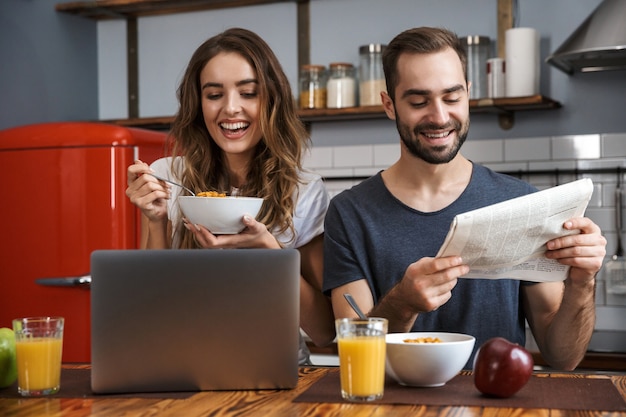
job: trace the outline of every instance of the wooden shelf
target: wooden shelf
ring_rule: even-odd
[[[227,8],[283,2],[292,2],[300,0],[98,0],[94,1],[80,1],[59,3],[55,5],[55,10],[98,20],[103,19],[124,19],[151,15],[168,14]]]
[[[488,113],[512,115],[515,112],[520,111],[556,109],[561,107],[560,103],[549,98],[539,95],[534,96],[506,98],[470,100],[470,113]],[[349,120],[387,118],[382,106],[369,106],[367,107],[359,107],[339,109],[330,109],[298,110],[303,121],[308,122]]]
[[[301,119],[305,122],[313,122],[334,121],[349,120],[372,119],[376,119],[387,118],[382,106],[367,106],[363,107],[355,107],[336,109],[301,109],[297,111]]]
[[[470,100],[470,113],[493,113],[505,118],[512,118],[514,113],[518,111],[543,110],[557,109],[561,107],[560,103],[549,98],[541,96],[490,99]],[[338,109],[327,109],[299,110],[298,114],[305,123],[373,119],[385,119],[386,115],[382,106],[368,106],[366,107],[358,107]],[[173,120],[173,116],[109,120],[103,120],[102,122],[125,126],[159,130],[167,130]]]
[[[470,100],[470,111],[474,113],[510,113],[518,111],[539,110],[543,110],[556,109],[561,107],[560,103],[549,98],[537,94],[536,96],[501,98],[490,99],[490,98]]]

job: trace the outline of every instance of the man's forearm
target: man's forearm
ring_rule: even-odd
[[[595,279],[583,284],[572,283],[568,279],[565,283],[562,303],[550,326],[542,352],[544,358],[553,368],[568,370],[574,369],[584,357],[595,326]]]
[[[416,319],[418,314],[410,311],[409,309],[403,307],[403,301],[394,295],[397,290],[395,286],[391,291],[382,298],[378,304],[374,306],[372,310],[367,314],[371,317],[383,317],[388,319],[388,333],[399,333],[412,331],[411,329]]]

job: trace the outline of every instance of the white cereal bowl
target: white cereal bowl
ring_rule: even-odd
[[[408,333],[391,333],[386,335],[386,373],[402,385],[420,387],[433,387],[442,386],[460,372],[469,359],[475,343],[475,338],[470,335],[457,333],[435,332],[412,332]],[[424,337],[439,338],[441,343],[409,343],[403,341],[406,339],[415,339]]]
[[[242,220],[244,215],[248,215],[255,219],[260,210],[263,200],[262,198],[250,197],[209,197],[187,196],[179,196],[178,201],[183,214],[191,223],[201,225],[207,228],[212,234],[236,234],[242,231],[245,227]]]

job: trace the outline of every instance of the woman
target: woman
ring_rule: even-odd
[[[174,157],[159,159],[150,166],[139,161],[129,167],[127,196],[142,212],[142,248],[297,248],[301,255],[301,327],[317,345],[326,345],[334,339],[333,315],[329,300],[321,293],[323,261],[323,222],[329,199],[320,177],[302,170],[301,157],[309,142],[309,137],[297,115],[289,82],[272,50],[257,34],[235,27],[208,39],[194,52],[178,90],[179,108],[169,136]],[[203,226],[190,224],[181,214],[176,199],[181,191],[153,177],[151,173],[179,182],[196,192],[211,190],[225,190],[234,195],[263,197],[264,201],[257,220],[244,216],[245,229],[237,235],[213,235]]]

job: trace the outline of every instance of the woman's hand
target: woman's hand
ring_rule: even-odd
[[[159,221],[167,218],[167,204],[166,200],[170,198],[170,190],[168,185],[149,175],[152,171],[149,165],[137,159],[133,165],[129,166],[127,173],[127,185],[126,194],[132,203],[139,208],[146,218],[152,221]]]
[[[280,249],[281,247],[274,236],[270,233],[265,225],[246,215],[241,219],[246,227],[239,234],[227,235],[215,235],[203,226],[190,223],[185,217],[183,220],[184,226],[193,233],[194,238],[198,245],[204,248],[273,248]]]

